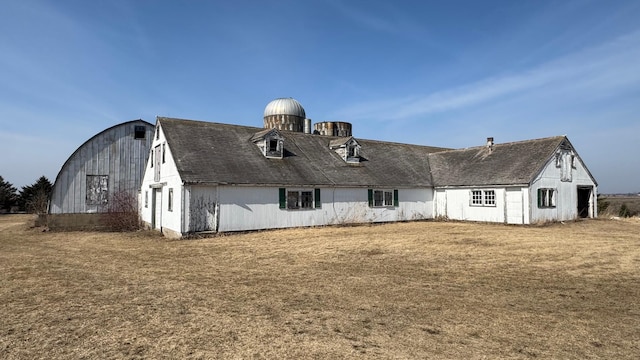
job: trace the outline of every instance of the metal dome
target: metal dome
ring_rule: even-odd
[[[264,117],[276,115],[290,115],[297,116],[304,119],[306,116],[305,111],[301,104],[296,100],[292,98],[279,98],[270,102],[265,108],[264,113]]]

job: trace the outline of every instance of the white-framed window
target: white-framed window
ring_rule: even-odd
[[[173,188],[169,188],[168,193],[168,211],[172,212],[173,210]]]
[[[557,193],[556,189],[550,188],[539,188],[538,191],[538,208],[556,208],[556,201]]]
[[[390,207],[399,206],[398,201],[398,190],[382,189],[368,189],[368,201],[370,207]]]
[[[471,190],[470,195],[470,206],[496,206],[496,197],[495,190]]]
[[[145,191],[144,206],[146,208],[148,208],[148,201],[149,199],[148,192],[147,190]]]
[[[472,190],[471,193],[471,205],[483,206],[482,197],[482,191],[480,190]]]
[[[496,204],[496,200],[495,191],[493,190],[485,190],[484,193],[484,205],[487,206],[495,206]]]
[[[290,189],[281,188],[279,189],[280,201],[280,209],[297,210],[312,209],[321,207],[320,193],[320,189]]]

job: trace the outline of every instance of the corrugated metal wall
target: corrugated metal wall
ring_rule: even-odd
[[[87,204],[87,176],[97,175],[102,176],[108,176],[108,196],[121,192],[129,192],[137,200],[137,194],[141,183],[154,133],[154,125],[141,120],[134,120],[114,126],[94,136],[79,147],[64,164],[57,176],[53,187],[49,210],[51,214],[70,213],[83,213],[102,212],[106,210],[107,204]],[[136,139],[135,134],[136,126],[143,126],[145,130],[144,138]]]

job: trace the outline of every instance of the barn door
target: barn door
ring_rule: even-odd
[[[579,218],[584,218],[593,217],[591,207],[592,187],[577,187],[577,210]]]

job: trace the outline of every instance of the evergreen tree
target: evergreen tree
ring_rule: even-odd
[[[21,210],[31,213],[47,213],[48,203],[52,189],[52,183],[44,176],[42,176],[33,184],[22,188],[19,195],[18,203]]]
[[[17,191],[15,187],[11,183],[7,182],[0,175],[0,212],[5,212],[3,211],[9,212],[12,206],[16,204],[17,200]]]

